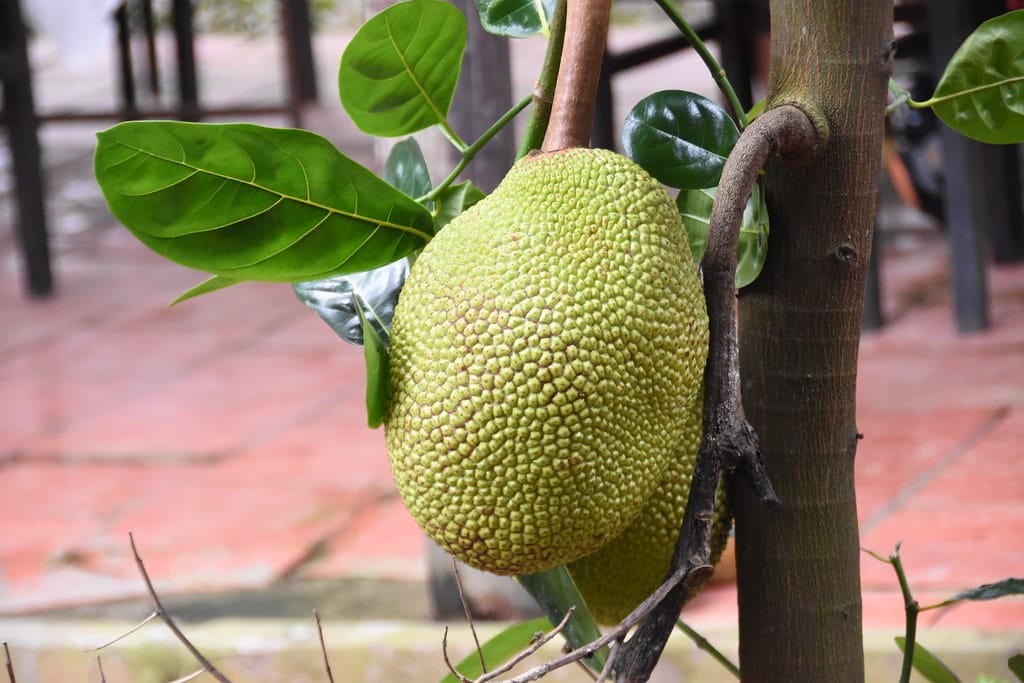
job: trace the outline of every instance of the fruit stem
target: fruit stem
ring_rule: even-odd
[[[548,127],[555,86],[557,80],[565,33],[567,0],[557,0],[551,22],[544,62],[533,93],[533,106],[532,113],[528,121],[516,156],[517,160],[525,156],[532,151],[541,148]]]
[[[612,0],[568,0],[565,35],[549,123],[542,147],[543,151],[548,152],[575,147],[589,147],[597,89],[607,38]]]

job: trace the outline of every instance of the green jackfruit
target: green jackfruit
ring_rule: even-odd
[[[698,400],[693,405],[686,421],[687,430],[668,467],[664,478],[636,520],[614,539],[595,553],[569,564],[568,569],[595,620],[604,624],[617,624],[663,583],[670,567],[671,559],[681,526],[701,438],[702,401]],[[717,563],[727,542],[731,525],[724,485],[718,489],[711,539],[711,564]]]
[[[700,389],[707,350],[707,317],[698,276],[676,206],[662,187],[631,160],[604,150],[570,149],[521,159],[493,193],[443,228],[417,258],[398,301],[391,334],[389,402],[385,417],[386,439],[395,482],[412,515],[432,539],[466,564],[499,574],[527,575],[576,560],[601,548],[635,519],[658,484],[688,427],[680,416],[689,413]]]

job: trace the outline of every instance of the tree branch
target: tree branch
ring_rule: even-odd
[[[756,435],[743,413],[738,356],[738,333],[735,312],[735,278],[738,238],[744,207],[757,177],[770,155],[798,158],[808,155],[820,147],[819,135],[811,117],[795,106],[784,105],[766,111],[744,130],[725,165],[711,216],[707,248],[702,264],[710,333],[709,355],[705,369],[703,435],[680,535],[674,551],[670,574],[679,581],[623,646],[618,661],[616,681],[632,683],[647,681],[664,648],[684,603],[694,589],[710,574],[710,538],[721,471],[739,471],[751,485],[760,502],[770,507],[779,503],[765,471]]]
[[[607,38],[612,0],[568,0],[565,34],[549,122],[542,149],[546,152],[575,147],[589,147],[597,87]]]

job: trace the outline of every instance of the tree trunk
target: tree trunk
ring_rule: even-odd
[[[744,681],[828,681],[833,682],[864,681],[857,513],[854,489],[854,457],[858,436],[855,415],[855,384],[862,306],[874,224],[892,33],[892,0],[772,0],[772,50],[769,92],[772,104],[791,102],[822,112],[831,131],[825,149],[812,163],[799,167],[771,165],[768,175],[768,199],[772,223],[767,264],[760,278],[741,294],[739,313],[744,404],[749,420],[758,433],[770,476],[783,505],[766,514],[739,485],[735,486],[740,623],[740,658]]]

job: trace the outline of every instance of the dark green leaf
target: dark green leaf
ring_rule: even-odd
[[[196,297],[216,291],[244,282],[244,280],[238,280],[216,275],[214,275],[186,291],[173,300],[169,305],[173,306]]]
[[[1016,578],[1009,578],[999,582],[985,584],[958,594],[940,603],[922,609],[930,609],[950,605],[963,600],[978,601],[991,600],[1014,595],[1024,595],[1024,579]]]
[[[1023,683],[1024,683],[1024,654],[1017,654],[1008,659],[1007,665],[1011,672]]]
[[[125,122],[98,134],[95,173],[112,213],[145,244],[164,257],[187,266],[235,280],[303,281],[368,270],[396,260],[425,245],[434,230],[428,210],[339,152],[326,139],[305,131],[267,128],[248,124],[202,124],[167,121]]]
[[[715,102],[696,94],[682,91],[662,91],[644,98],[630,112],[624,124],[623,143],[627,154],[659,181],[674,188],[697,189],[713,187],[718,184],[726,158],[739,137],[739,131],[729,114]]]
[[[369,428],[377,428],[383,423],[387,407],[388,396],[389,357],[386,343],[373,324],[365,314],[358,300],[353,296],[354,304],[362,325],[364,356],[366,367],[366,392],[365,399],[367,411],[367,420]]]
[[[343,340],[358,345],[364,344],[363,325],[360,309],[387,346],[389,342],[389,331],[400,291],[408,274],[410,265],[408,259],[401,260],[367,272],[314,281],[293,284],[293,288],[300,300],[318,314]]]
[[[552,626],[560,623],[570,609],[575,609],[562,634],[570,647],[574,649],[581,647],[599,638],[601,634],[597,625],[567,568],[563,564],[541,573],[517,577],[518,582],[528,591],[544,612]],[[592,670],[600,672],[607,658],[608,653],[606,649],[602,649],[583,662]]]
[[[445,120],[457,84],[467,37],[466,19],[455,6],[442,0],[408,0],[389,7],[366,22],[349,43],[342,56],[339,72],[339,91],[342,105],[358,127],[368,134],[387,137],[411,134]]]
[[[538,634],[550,630],[547,619],[543,617],[509,626],[483,644],[480,649],[488,666],[494,668],[527,648]],[[465,677],[474,680],[483,674],[480,662],[480,654],[474,650],[454,667]],[[459,679],[450,672],[439,683],[459,683]]]
[[[763,190],[757,183],[745,208],[738,243],[736,287],[741,288],[753,282],[762,270],[767,254],[767,244],[769,225]],[[697,190],[680,190],[676,201],[687,232],[694,259],[699,263],[705,253],[708,228],[716,187]]]
[[[710,227],[710,217],[717,188],[706,188],[694,190],[680,190],[677,196],[676,201],[683,223],[686,228],[691,252],[696,263],[700,263],[706,250],[707,235]]]
[[[485,193],[469,181],[449,186],[438,196],[436,212],[434,218],[437,231],[441,229],[462,212],[485,197]]]
[[[397,143],[392,149],[385,164],[384,179],[390,184],[412,198],[420,197],[429,192],[432,186],[427,165],[421,150],[415,139],[409,138]]]
[[[482,26],[487,31],[493,34],[513,38],[525,38],[540,32],[548,35],[550,22],[554,12],[555,0],[476,0]]]
[[[753,282],[761,272],[767,256],[767,246],[769,230],[768,214],[763,191],[759,183],[755,183],[752,194],[745,208],[739,237],[736,278],[736,288],[742,288]]]
[[[919,643],[915,643],[912,662],[914,669],[930,683],[961,683],[960,679],[940,660]],[[905,652],[906,640],[903,636],[898,636],[895,640],[901,652]]]
[[[991,19],[981,24],[964,42],[949,61],[932,98],[923,104],[932,106],[937,115],[950,127],[969,137],[991,144],[1006,144],[1024,141],[1024,10],[1016,10]]]

